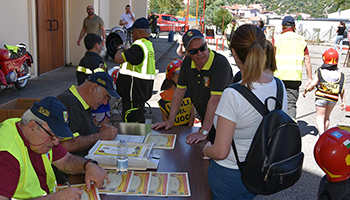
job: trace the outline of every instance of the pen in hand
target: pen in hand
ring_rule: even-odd
[[[64,175],[63,178],[68,186],[71,187],[71,186],[68,180]]]

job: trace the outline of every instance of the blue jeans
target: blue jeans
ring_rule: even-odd
[[[342,40],[344,39],[343,35],[338,35],[336,38],[334,46],[334,50],[335,48],[336,50],[338,43],[340,43],[340,50],[342,50]]]
[[[212,200],[250,200],[255,198],[256,196],[248,191],[243,184],[241,180],[241,175],[239,169],[231,169],[218,165],[215,161],[211,159],[208,171],[209,186],[210,186],[212,193]]]

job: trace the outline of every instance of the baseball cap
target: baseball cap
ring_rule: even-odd
[[[113,79],[108,73],[104,72],[98,72],[91,75],[87,78],[87,80],[97,84],[105,88],[108,93],[112,96],[117,98],[121,97],[117,94]]]
[[[293,17],[291,16],[285,16],[282,21],[282,25],[295,25],[295,22]]]
[[[146,18],[142,17],[143,18],[139,18],[132,24],[134,25],[127,30],[131,30],[129,31],[133,30],[135,28],[145,29],[150,28],[149,22]]]
[[[48,96],[50,97],[46,97],[39,102],[34,102],[30,109],[33,114],[39,118],[46,122],[55,135],[66,138],[67,137],[73,137],[73,135],[71,131],[68,126],[68,113],[66,108],[56,97]]]
[[[191,29],[189,30],[184,34],[182,38],[183,42],[185,48],[187,48],[192,40],[198,38],[204,38],[203,34],[198,30],[194,29]]]

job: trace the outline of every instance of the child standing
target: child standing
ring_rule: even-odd
[[[335,49],[331,48],[325,51],[322,56],[324,64],[316,70],[316,75],[312,82],[306,87],[304,91],[303,96],[304,98],[306,93],[313,90],[316,85],[315,99],[316,111],[316,123],[319,133],[321,134],[328,129],[330,122],[330,115],[340,96],[342,102],[340,107],[341,111],[345,109],[345,91],[344,87],[345,81],[345,75],[339,71],[337,66],[339,57],[338,53]]]
[[[86,50],[85,56],[81,59],[77,68],[76,74],[78,85],[80,85],[84,83],[88,76],[94,73],[99,72],[107,72],[107,66],[99,55],[102,49],[102,42],[101,37],[94,33],[90,33],[85,36],[84,40],[84,44],[87,51]],[[104,124],[109,124],[110,120],[110,107],[109,102],[107,105],[101,104],[96,110],[92,110],[92,114],[95,119],[95,121],[101,125]]]
[[[162,115],[163,122],[164,121],[168,120],[170,112],[172,98],[175,90],[182,62],[180,59],[176,59],[168,64],[166,71],[166,78],[161,86],[161,90],[165,90],[160,94],[161,98],[158,102]],[[174,126],[193,126],[195,115],[195,110],[188,91],[186,91],[181,104],[178,112],[174,121]]]

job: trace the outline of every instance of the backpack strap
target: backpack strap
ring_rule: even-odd
[[[240,93],[262,116],[264,116],[270,111],[266,108],[268,97],[265,101],[265,106],[256,96],[256,95],[245,86],[240,84],[241,83],[237,83],[227,86],[230,87],[234,89]],[[281,107],[283,100],[284,93],[282,84],[281,80],[275,77],[274,77],[277,87],[276,95],[277,99],[275,97],[276,103],[276,109],[278,106]],[[236,158],[237,164],[238,165],[241,170],[242,168],[242,162],[239,161],[237,150],[235,144],[234,139],[232,139],[232,145],[231,143]]]

